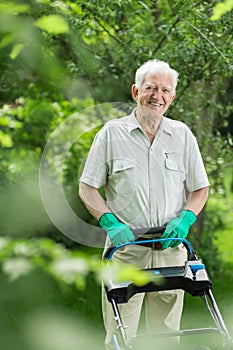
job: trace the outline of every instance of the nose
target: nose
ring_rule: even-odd
[[[152,97],[159,98],[163,97],[162,96],[162,90],[160,89],[153,89]]]

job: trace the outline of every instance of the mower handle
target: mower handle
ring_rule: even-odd
[[[195,259],[195,254],[192,247],[191,243],[187,240],[182,238],[160,238],[163,236],[159,235],[160,234],[162,234],[165,230],[166,226],[158,226],[160,227],[144,228],[132,229],[133,233],[136,235],[140,234],[145,236],[144,237],[138,238],[134,241],[125,243],[118,246],[119,247],[114,247],[110,246],[105,252],[103,257],[104,261],[105,259],[112,260],[113,255],[115,252],[123,247],[131,245],[138,245],[148,243],[152,243],[168,241],[172,241],[176,240],[181,242],[179,243],[183,243],[188,252],[189,256],[194,257],[189,260]],[[158,238],[148,239],[147,240],[146,235],[150,235],[152,234],[158,234],[158,235]]]

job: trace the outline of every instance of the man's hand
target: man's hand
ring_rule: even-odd
[[[107,231],[107,234],[110,239],[112,243],[115,247],[128,242],[134,240],[134,236],[133,233],[127,225],[118,221],[114,214],[110,213],[104,213],[100,218],[99,223],[101,227]]]
[[[192,211],[186,210],[182,210],[179,216],[171,220],[168,224],[164,233],[163,234],[162,238],[183,238],[183,239],[187,237],[191,225],[195,223],[197,217],[196,216]],[[178,240],[171,241],[173,240],[168,240],[161,243],[162,245],[162,249],[166,249],[169,247],[175,248],[176,247],[182,242]]]

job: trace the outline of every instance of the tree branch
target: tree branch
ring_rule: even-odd
[[[203,2],[205,1],[201,0],[199,1],[189,8],[191,8],[191,9],[197,6]]]
[[[155,54],[159,49],[160,49],[164,42],[167,38],[170,33],[180,20],[181,19],[177,18],[167,32],[161,39],[154,51]]]
[[[101,28],[107,33],[108,33],[108,35],[122,45],[123,48],[124,46],[124,45],[122,41],[117,37],[111,34],[109,30],[104,26],[96,16],[94,16],[95,21],[96,21]]]
[[[229,66],[232,71],[232,66],[225,55],[221,52],[211,40],[203,33],[194,25],[193,25],[189,22],[183,19],[183,21],[193,28],[196,31],[212,46],[215,50],[215,51],[219,53],[219,54]]]

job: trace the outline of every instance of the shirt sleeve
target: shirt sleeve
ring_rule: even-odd
[[[192,192],[202,188],[210,185],[203,161],[196,138],[195,138],[193,134],[192,143],[192,144],[189,150],[187,165],[186,182],[186,187],[189,192]]]
[[[102,128],[99,133],[97,133],[95,137],[90,150],[86,159],[83,171],[78,181],[83,182],[95,188],[99,188],[105,185],[108,171],[108,167],[106,159],[107,159],[107,146],[106,148],[107,141],[104,137],[104,132]]]

